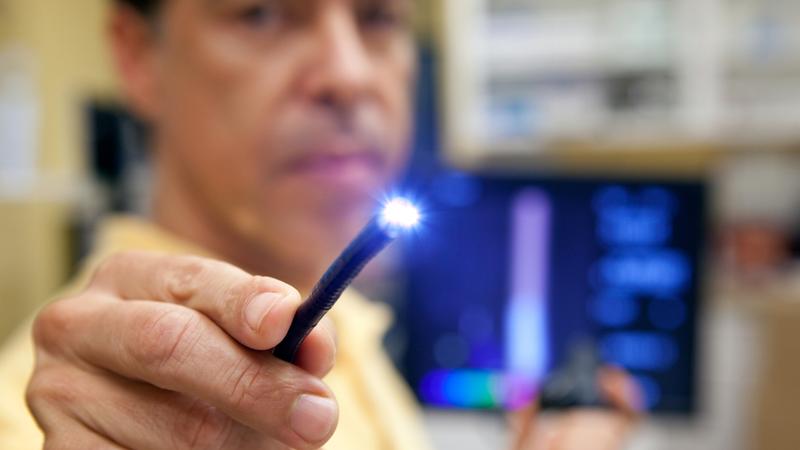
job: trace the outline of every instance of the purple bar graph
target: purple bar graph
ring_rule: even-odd
[[[512,406],[521,402],[529,401],[545,374],[548,358],[547,301],[547,287],[549,272],[549,250],[551,219],[551,205],[548,196],[541,190],[533,188],[521,191],[513,201],[510,246],[510,296],[506,312],[505,343],[507,381],[506,386],[506,403]]]

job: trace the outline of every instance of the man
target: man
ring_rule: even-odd
[[[48,448],[205,448],[312,449],[326,444],[331,449],[423,449],[427,446],[412,398],[380,350],[380,333],[388,319],[382,310],[350,293],[331,313],[337,332],[329,321],[316,328],[301,348],[297,367],[273,358],[268,351],[284,337],[297,306],[327,265],[374,209],[374,200],[401,170],[407,155],[414,67],[409,0],[117,0],[110,17],[109,38],[123,90],[132,110],[150,125],[155,174],[154,207],[149,220],[113,219],[102,232],[97,251],[66,295],[43,310],[32,325],[33,349],[25,331],[7,347],[0,362],[2,398],[21,399],[24,380],[29,380],[25,399],[34,418],[22,413],[23,405],[9,401],[0,406],[1,448],[44,446]],[[562,444],[588,435],[593,445],[615,445],[630,422],[625,414],[599,413],[586,428],[574,420],[548,435]],[[521,418],[517,427],[519,447],[532,445],[532,417]],[[621,377],[612,375],[608,390],[625,408],[629,403]],[[32,375],[26,363],[35,352],[35,365]]]

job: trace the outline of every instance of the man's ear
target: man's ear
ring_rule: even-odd
[[[158,77],[158,60],[156,56],[157,32],[153,23],[139,12],[128,6],[122,5],[114,5],[111,11],[107,31],[114,64],[118,73],[121,88],[133,112],[146,122],[155,122],[159,113],[157,81]]]

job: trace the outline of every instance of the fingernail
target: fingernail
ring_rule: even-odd
[[[264,318],[269,312],[284,296],[284,294],[275,292],[268,292],[266,293],[259,294],[252,298],[246,307],[245,312],[245,319],[249,327],[257,333]]]
[[[290,426],[301,438],[310,443],[317,443],[328,437],[336,423],[337,417],[337,408],[335,403],[332,399],[311,395],[301,395],[295,403],[290,416]]]

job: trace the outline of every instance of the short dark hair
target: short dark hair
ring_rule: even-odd
[[[117,3],[129,6],[141,13],[145,15],[149,15],[153,14],[162,1],[160,0],[116,0]]]

